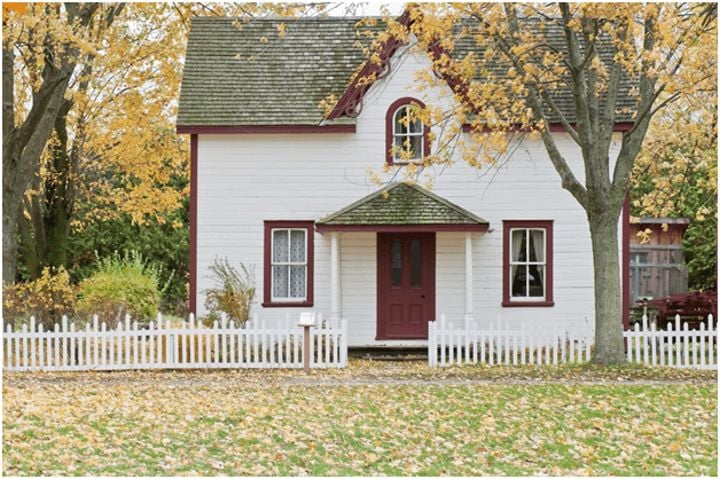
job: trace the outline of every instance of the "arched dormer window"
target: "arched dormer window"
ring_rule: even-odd
[[[406,164],[411,162],[420,161],[426,156],[430,154],[429,130],[423,123],[419,117],[419,113],[426,105],[422,102],[414,98],[406,97],[393,102],[388,109],[386,116],[386,163],[391,164]]]

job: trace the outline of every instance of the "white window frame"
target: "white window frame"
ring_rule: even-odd
[[[425,155],[424,149],[425,143],[424,139],[425,131],[425,126],[423,122],[418,119],[420,123],[421,129],[419,133],[414,133],[410,132],[410,126],[409,121],[407,127],[408,131],[404,133],[396,131],[397,116],[400,111],[412,107],[414,103],[405,103],[398,107],[393,114],[392,119],[392,139],[393,163],[398,164],[404,164],[422,161]],[[409,152],[409,145],[405,143],[412,137],[421,137],[419,157],[407,160],[397,156],[404,152]],[[400,144],[403,145],[403,150],[399,151],[395,149],[395,141],[396,137],[404,138],[403,139]]]
[[[284,228],[280,227],[271,229],[270,254],[270,282],[271,302],[276,303],[289,302],[287,303],[303,302],[307,300],[308,286],[308,270],[309,266],[308,259],[308,230],[305,228]],[[274,293],[275,276],[273,269],[274,266],[305,266],[305,281],[304,283],[305,289],[303,297],[276,297]],[[276,231],[288,231],[288,261],[282,262],[276,262],[274,259],[274,248],[275,244],[274,237]],[[302,231],[304,236],[305,258],[305,262],[296,262],[290,261],[291,239],[293,231]],[[290,286],[291,276],[289,267],[288,269],[288,284],[287,290],[289,296],[291,290]]]
[[[547,228],[541,227],[518,227],[514,228],[510,228],[508,251],[509,251],[508,265],[509,269],[508,280],[508,299],[512,302],[530,302],[545,301],[547,296]],[[528,273],[529,267],[533,265],[542,266],[543,292],[543,296],[529,296],[530,288],[529,284],[530,280],[530,276]],[[531,231],[543,231],[543,261],[530,261],[530,246],[529,237]],[[524,231],[526,236],[526,261],[513,261],[512,240],[515,231]],[[513,266],[524,266],[526,269],[526,296],[513,296]]]

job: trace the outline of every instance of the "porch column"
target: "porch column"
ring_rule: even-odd
[[[341,310],[341,287],[340,264],[340,248],[339,233],[335,232],[330,233],[331,246],[330,251],[330,289],[331,311],[330,319],[339,321],[342,317]]]
[[[465,321],[473,321],[473,275],[472,254],[472,234],[466,231],[465,236]]]

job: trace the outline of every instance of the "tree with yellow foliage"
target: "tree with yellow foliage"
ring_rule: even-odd
[[[683,239],[684,256],[688,266],[689,288],[701,290],[716,287],[717,275],[717,205],[718,184],[717,169],[717,91],[700,91],[693,95],[685,97],[654,118],[633,171],[633,215],[668,217],[689,217],[691,221]]]
[[[89,39],[97,28],[97,18],[111,14],[114,6],[101,6],[96,3],[80,4],[31,4],[24,12],[3,10],[3,195],[3,281],[14,281],[17,249],[17,224],[23,212],[23,199],[25,192],[40,169],[41,157],[54,128],[56,118],[64,103],[65,95],[80,59],[91,54],[93,48]]]
[[[630,187],[631,174],[652,119],[667,106],[698,91],[717,91],[716,5],[709,4],[654,4],[628,3],[540,4],[438,3],[411,5],[408,12],[413,22],[409,25],[420,51],[431,51],[436,76],[428,75],[419,79],[423,86],[440,84],[450,78],[456,101],[452,113],[431,107],[425,113],[424,122],[443,126],[437,153],[425,159],[423,166],[449,162],[452,151],[460,148],[467,163],[484,169],[508,155],[511,142],[518,137],[541,140],[563,186],[586,211],[592,241],[595,289],[595,361],[599,363],[622,363],[624,359],[618,232],[619,217]],[[550,130],[551,118],[577,146],[584,162],[584,178],[579,178],[570,167]],[[572,118],[557,103],[559,92],[571,91]],[[408,41],[410,37],[398,22],[389,21],[389,35]],[[463,56],[451,54],[461,42],[471,42],[473,53]],[[461,124],[471,124],[473,131],[471,142],[461,140]],[[628,82],[632,105],[622,104],[618,98]],[[616,122],[630,115],[628,128],[620,134],[615,131]],[[560,30],[559,41],[550,42],[545,32],[550,29]],[[450,115],[459,120],[448,127]],[[611,145],[619,140],[617,151]]]
[[[68,237],[72,228],[82,228],[90,222],[113,219],[126,214],[136,224],[161,223],[180,206],[188,191],[178,187],[178,177],[187,177],[187,140],[175,134],[174,122],[190,17],[197,15],[241,16],[248,19],[268,15],[298,16],[323,14],[327,4],[236,4],[174,3],[62,4],[29,4],[22,12],[8,12],[3,21],[4,125],[8,128],[4,136],[4,239],[3,243],[4,281],[16,280],[17,240],[19,236],[24,266],[31,277],[37,277],[45,266],[59,266],[67,264]]]

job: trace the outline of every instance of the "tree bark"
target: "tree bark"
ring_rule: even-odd
[[[66,266],[67,258],[67,247],[69,231],[71,198],[68,197],[68,183],[72,174],[68,148],[67,115],[73,103],[66,99],[55,123],[55,132],[58,140],[52,149],[52,173],[45,185],[44,226],[45,239],[44,243],[46,250],[44,255],[46,266],[56,267]]]
[[[610,211],[600,202],[591,200],[587,213],[590,229],[593,254],[595,313],[595,352],[593,356],[593,361],[600,364],[622,364],[625,360],[623,341],[622,305],[618,232],[619,213]]]

